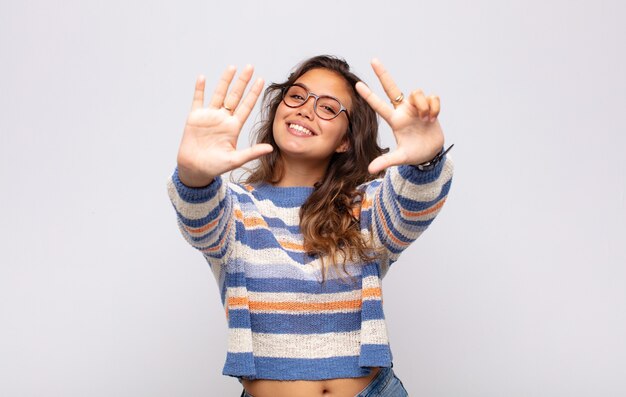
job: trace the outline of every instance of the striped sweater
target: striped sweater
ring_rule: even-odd
[[[205,256],[217,281],[229,328],[227,355],[223,374],[241,378],[288,380],[315,380],[367,376],[373,367],[389,367],[392,361],[382,303],[382,278],[404,249],[425,230],[442,207],[450,187],[453,168],[451,161],[447,158],[430,171],[420,171],[410,166],[391,167],[383,178],[371,181],[361,186],[364,196],[356,205],[363,235],[373,246],[383,249],[379,259],[368,263],[348,263],[346,269],[351,278],[340,272],[329,272],[322,283],[320,260],[306,254],[303,249],[303,238],[299,228],[299,209],[313,191],[313,187],[277,187],[266,184],[251,185],[228,183],[220,177],[204,188],[191,188],[181,184],[176,170],[168,183],[168,193],[177,214],[179,227],[186,240]]]

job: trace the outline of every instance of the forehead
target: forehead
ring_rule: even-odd
[[[332,71],[325,69],[313,69],[308,71],[297,79],[295,83],[300,83],[304,85],[313,93],[320,96],[325,95],[336,97],[346,108],[351,109],[352,105],[351,95],[351,91],[346,80],[338,74]]]

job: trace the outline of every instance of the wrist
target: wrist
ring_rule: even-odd
[[[216,178],[205,175],[199,175],[189,171],[179,165],[177,168],[178,170],[178,177],[181,183],[186,186],[192,188],[202,188],[208,186]]]
[[[443,147],[442,148],[438,154],[430,160],[416,165],[414,165],[414,167],[421,171],[429,171],[433,169],[442,160],[446,153],[448,153],[450,150],[454,145],[455,144],[451,144],[445,151]]]

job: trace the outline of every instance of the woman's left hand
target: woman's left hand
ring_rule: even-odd
[[[376,174],[390,166],[407,164],[414,165],[426,162],[434,158],[442,149],[444,142],[443,132],[437,119],[440,109],[440,101],[438,96],[425,96],[421,89],[415,90],[405,97],[396,85],[390,75],[379,60],[375,59],[371,62],[373,68],[393,106],[382,100],[376,95],[361,81],[356,84],[357,91],[380,116],[390,125],[397,143],[396,149],[373,160],[367,170],[372,174]],[[401,101],[396,101],[399,97]]]

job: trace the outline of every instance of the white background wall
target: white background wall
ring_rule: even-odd
[[[625,151],[626,57],[624,50],[626,6],[620,1],[569,0],[384,2],[204,1],[2,1],[0,6],[0,245],[0,396],[237,396],[241,389],[236,379],[221,376],[226,347],[226,325],[215,281],[201,256],[181,238],[165,191],[198,73],[208,76],[208,92],[226,65],[253,63],[265,81],[281,81],[298,61],[321,52],[342,55],[381,96],[382,91],[367,62],[379,56],[405,92],[418,87],[442,97],[441,121],[457,167],[449,202],[428,232],[404,254],[385,280],[385,303],[396,371],[413,396],[626,396],[626,258]],[[387,143],[393,142],[388,129],[382,129]],[[240,144],[247,146],[247,127]]]

